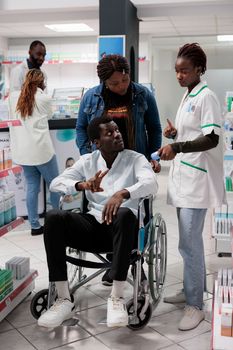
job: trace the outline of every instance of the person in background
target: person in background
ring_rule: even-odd
[[[147,88],[130,80],[130,68],[126,58],[119,55],[105,55],[100,61],[97,66],[97,74],[101,81],[99,85],[92,88],[86,92],[81,102],[76,126],[77,136],[76,142],[81,155],[91,152],[93,150],[88,139],[87,130],[88,125],[93,118],[100,117],[103,113],[111,117],[118,126],[123,138],[126,149],[134,150],[146,156],[147,159],[151,161],[152,166],[155,172],[160,172],[160,165],[157,161],[151,160],[151,153],[156,151],[161,147],[162,132],[157,105],[153,94]],[[108,276],[109,271],[107,270],[102,279],[104,285],[112,285],[112,281]]]
[[[152,169],[150,164],[144,156],[136,152],[124,149],[124,143],[117,125],[110,118],[100,117],[92,120],[88,128],[88,133],[91,140],[96,144],[97,148],[94,152],[83,155],[78,160],[71,168],[67,168],[63,173],[53,180],[50,187],[51,191],[57,191],[69,195],[78,191],[85,191],[89,204],[87,213],[76,213],[71,211],[53,210],[47,213],[45,223],[44,239],[49,273],[49,280],[55,282],[58,297],[53,306],[39,317],[37,325],[47,327],[58,327],[63,321],[72,317],[75,311],[75,306],[73,298],[70,294],[67,278],[66,247],[95,252],[108,251],[113,251],[111,275],[113,282],[111,294],[107,302],[107,327],[113,327],[128,326],[128,317],[124,297],[124,288],[130,263],[130,254],[137,244],[138,230],[138,221],[137,216],[139,199],[150,194],[156,194],[157,190],[156,176]]]
[[[15,112],[15,118],[21,120],[21,126],[10,126],[10,144],[12,155],[12,159],[15,164],[21,165],[23,169],[27,187],[26,191],[26,202],[28,214],[28,219],[31,224],[31,235],[38,235],[43,233],[43,226],[40,226],[38,212],[38,197],[40,189],[41,175],[49,186],[54,177],[58,176],[58,168],[57,161],[49,131],[48,120],[52,115],[51,100],[44,92],[45,86],[43,71],[36,69],[30,69],[26,75],[21,92],[17,91],[10,94],[10,101],[11,107]],[[50,193],[52,208],[58,208],[59,204],[59,193]]]
[[[16,67],[12,69],[10,76],[10,93],[14,91],[20,91],[25,79],[25,77],[29,69],[36,69],[40,70],[45,58],[46,54],[46,48],[44,44],[40,41],[39,40],[35,40],[30,44],[29,51],[29,57],[24,61],[20,64],[16,65]],[[44,75],[45,85],[46,85],[47,78],[45,72],[43,71]]]
[[[179,50],[175,66],[177,80],[181,86],[187,88],[177,112],[175,126],[168,120],[168,124],[164,131],[165,137],[174,139],[174,143],[163,146],[158,152],[162,160],[172,160],[169,177],[168,192],[168,204],[175,206],[177,210],[179,233],[179,250],[183,260],[184,269],[183,278],[183,290],[172,296],[165,297],[164,301],[170,303],[185,302],[186,305],[183,316],[179,324],[179,330],[189,330],[195,328],[204,319],[203,302],[203,295],[206,281],[204,250],[202,234],[207,208],[220,207],[225,201],[225,193],[223,179],[223,153],[221,123],[221,112],[219,103],[215,94],[208,88],[207,83],[201,80],[201,76],[205,73],[207,60],[203,49],[196,43],[186,44]]]

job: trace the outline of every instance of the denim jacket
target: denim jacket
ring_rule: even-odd
[[[140,84],[132,82],[133,99],[132,110],[133,121],[135,130],[135,151],[145,155],[149,160],[151,153],[157,150],[161,147],[162,131],[157,107],[155,99],[152,93],[145,87]],[[77,136],[76,141],[78,147],[81,155],[91,152],[87,132],[87,126],[94,117],[100,117],[104,111],[104,101],[101,95],[103,84],[101,84],[88,90],[84,96],[81,102],[76,127]]]

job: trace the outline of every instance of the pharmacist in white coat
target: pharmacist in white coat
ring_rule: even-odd
[[[205,269],[204,250],[202,234],[207,208],[221,206],[225,201],[225,194],[223,176],[223,154],[220,105],[216,96],[200,78],[206,71],[206,55],[197,43],[183,45],[179,50],[175,66],[177,79],[180,85],[187,88],[176,115],[175,126],[168,120],[168,125],[164,131],[164,137],[174,138],[174,142],[163,147],[158,151],[162,160],[173,160],[170,169],[168,189],[168,204],[176,206],[179,229],[179,251],[183,258],[184,268],[183,280],[184,284],[184,289],[176,295],[165,297],[164,301],[169,303],[186,302],[184,313],[179,325],[179,330],[188,330],[194,328],[204,319],[203,304],[203,294],[205,286]]]
[[[40,40],[35,40],[30,44],[29,51],[29,57],[19,64],[14,67],[11,71],[10,78],[10,92],[16,91],[20,91],[23,84],[25,80],[25,77],[27,73],[30,69],[38,69],[40,70],[45,58],[46,54],[46,48],[43,42],[39,41]],[[45,84],[46,86],[47,77],[44,71],[43,72],[44,76]]]
[[[39,70],[33,69],[28,71],[21,92],[14,92],[10,94],[10,101],[11,107],[15,112],[14,118],[20,119],[21,126],[10,126],[10,143],[12,154],[12,158],[13,162],[23,167],[27,187],[26,194],[26,202],[28,214],[28,218],[31,225],[31,235],[43,234],[43,226],[40,226],[38,212],[38,197],[40,189],[41,176],[43,177],[48,187],[53,179],[58,176],[58,168],[57,161],[48,126],[48,118],[52,115],[51,100],[44,92],[45,85],[43,73]],[[51,193],[50,197],[53,208],[58,208],[59,204],[59,193]]]

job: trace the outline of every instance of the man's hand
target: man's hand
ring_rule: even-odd
[[[161,170],[161,166],[159,162],[155,160],[151,160],[150,162],[152,166],[152,168],[155,173],[159,173]]]
[[[110,170],[106,169],[108,170],[102,172],[101,170],[96,173],[95,176],[86,181],[79,183],[78,184],[78,190],[89,190],[92,192],[101,192],[105,190],[100,186],[100,185],[103,178],[108,172]]]
[[[123,201],[125,199],[129,198],[130,195],[128,191],[124,189],[115,193],[109,200],[106,204],[103,210],[102,215],[102,220],[108,225],[112,223],[113,217],[114,216],[118,213],[117,212]]]
[[[168,118],[167,117],[167,121],[168,125],[165,128],[163,132],[163,135],[167,138],[173,138],[175,137],[177,133],[177,129],[176,129]]]
[[[171,160],[175,158],[176,154],[173,150],[170,144],[169,144],[165,146],[160,148],[158,151],[158,153],[161,159],[164,160]]]

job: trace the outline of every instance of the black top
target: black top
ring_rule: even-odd
[[[122,135],[124,143],[124,147],[127,149],[134,149],[134,143],[135,145],[134,139],[135,137],[134,132],[134,128],[132,118],[132,88],[130,84],[126,94],[122,96],[115,93],[108,89],[104,85],[102,93],[105,105],[105,111],[108,116],[110,116],[117,125]]]

